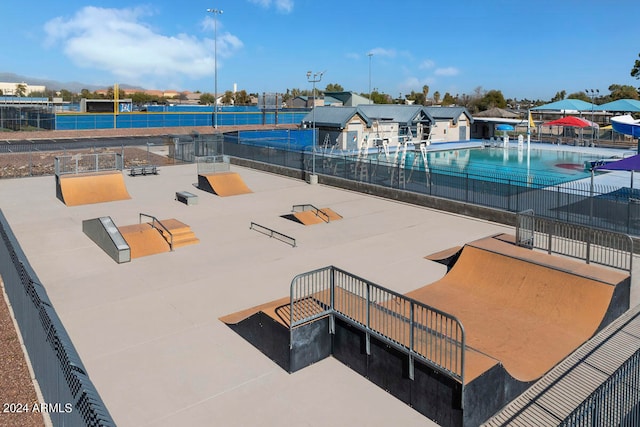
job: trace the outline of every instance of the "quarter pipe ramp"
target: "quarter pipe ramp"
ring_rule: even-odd
[[[68,206],[74,206],[130,199],[131,197],[127,191],[122,173],[119,171],[114,172],[98,173],[56,176],[56,194],[59,199]]]

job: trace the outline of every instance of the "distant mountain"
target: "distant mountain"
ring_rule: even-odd
[[[86,89],[92,92],[98,90],[107,88],[109,86],[102,86],[86,84],[78,82],[62,82],[19,75],[14,73],[0,72],[0,81],[5,82],[12,82],[21,83],[23,82],[30,85],[40,85],[45,86],[47,90],[53,90],[58,91],[62,89],[68,90],[74,93],[79,93],[82,89]],[[145,90],[142,88],[124,84],[120,84],[120,88],[129,90],[133,89],[138,90],[136,89]]]

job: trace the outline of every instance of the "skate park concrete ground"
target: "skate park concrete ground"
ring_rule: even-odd
[[[48,293],[91,378],[118,426],[223,425],[231,426],[264,425],[350,426],[429,425],[429,420],[331,357],[293,374],[288,374],[221,322],[219,317],[289,295],[290,280],[297,274],[332,264],[402,294],[440,279],[447,271],[443,265],[423,259],[426,255],[496,233],[514,233],[513,227],[446,213],[233,166],[253,193],[221,198],[193,187],[197,177],[196,165],[162,167],[158,175],[124,177],[131,200],[68,207],[56,198],[54,176],[2,180],[2,209],[31,264]],[[173,218],[188,224],[201,242],[166,253],[134,259],[129,263],[117,264],[82,232],[82,220],[110,215],[116,225],[137,224],[139,212],[162,219]],[[292,204],[308,204],[330,208],[344,218],[339,221],[308,226],[281,217],[291,213]],[[252,221],[297,239],[296,248],[248,228]],[[177,190],[198,194],[198,204],[189,206],[174,200]],[[639,303],[635,280],[631,292],[632,305]]]

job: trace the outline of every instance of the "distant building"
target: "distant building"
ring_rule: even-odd
[[[46,91],[46,87],[43,85],[30,85],[26,83],[22,82],[0,82],[0,89],[2,96],[17,96],[18,92],[17,91],[18,85],[22,85],[25,87],[25,91],[24,96],[29,96],[33,93],[43,93]]]
[[[318,132],[318,144],[323,147],[345,150],[354,150],[361,149],[365,143],[368,148],[384,145],[394,147],[403,142],[424,143],[461,141],[470,140],[470,125],[474,119],[465,107],[426,107],[419,105],[381,104],[362,104],[357,106],[347,107],[333,107],[321,106],[314,109],[302,119],[302,127],[311,128],[314,124]]]

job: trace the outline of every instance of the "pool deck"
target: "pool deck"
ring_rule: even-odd
[[[378,198],[233,166],[253,193],[222,198],[194,188],[198,171],[194,164],[164,167],[155,176],[124,177],[131,200],[67,207],[56,198],[54,176],[1,180],[2,210],[57,311],[105,404],[118,426],[226,425],[385,426],[422,426],[435,424],[331,357],[293,374],[288,374],[221,322],[219,317],[286,296],[294,275],[331,264],[403,294],[440,279],[447,271],[443,265],[423,259],[425,255],[497,233],[514,233],[512,227]],[[176,219],[190,226],[200,243],[118,265],[82,232],[82,220],[110,215],[118,226],[138,223],[138,213]],[[281,217],[291,213],[292,205],[308,203],[331,209],[343,217],[340,221],[307,226]],[[252,221],[295,238],[296,248],[248,228]],[[198,204],[188,205],[174,200],[176,191],[188,191],[198,196]],[[634,305],[640,301],[634,279],[631,298]]]

